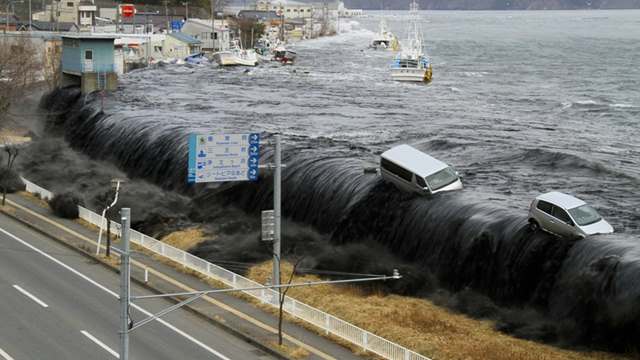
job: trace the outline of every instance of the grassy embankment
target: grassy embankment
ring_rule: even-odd
[[[495,330],[493,322],[488,320],[476,320],[435,305],[429,300],[394,295],[374,294],[365,294],[355,286],[343,286],[323,285],[311,287],[292,288],[288,295],[334,315],[381,336],[435,359],[471,359],[526,360],[565,359],[569,360],[588,359],[626,359],[627,357],[611,353],[574,351],[512,337]],[[200,229],[189,229],[171,234],[161,240],[181,249],[188,249],[203,241],[204,235]],[[271,262],[265,262],[250,269],[246,276],[263,284],[271,274]],[[320,279],[315,276],[306,275],[294,277],[294,282],[314,281]],[[284,263],[282,267],[282,279],[288,279],[292,269],[291,264]]]
[[[358,326],[434,359],[484,359],[507,360],[529,360],[562,359],[572,360],[585,359],[625,359],[628,357],[602,352],[587,352],[566,350],[543,344],[511,337],[495,330],[493,322],[472,319],[466,316],[452,312],[445,308],[437,306],[428,300],[394,295],[365,294],[354,286],[321,285],[312,287],[291,288],[288,295],[352,323]],[[271,263],[267,262],[254,267],[249,272],[248,277],[263,283],[271,273]],[[319,277],[306,275],[294,277],[294,282],[315,281]],[[282,279],[288,279],[293,267],[287,263],[282,266]]]

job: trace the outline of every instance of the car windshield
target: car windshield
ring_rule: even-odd
[[[600,215],[598,214],[596,210],[587,205],[583,205],[576,208],[570,209],[569,212],[577,224],[583,226],[595,223],[602,219]]]
[[[448,167],[436,173],[426,177],[426,180],[432,192],[446,186],[458,180],[458,176],[452,168]]]

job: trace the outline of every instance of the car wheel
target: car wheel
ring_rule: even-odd
[[[532,219],[530,219],[529,222],[529,230],[532,232],[537,232],[540,228],[538,222]]]

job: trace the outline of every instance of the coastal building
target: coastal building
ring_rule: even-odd
[[[14,15],[0,14],[0,31],[16,31],[18,27],[19,21],[19,19]]]
[[[114,42],[115,36],[105,35],[87,35],[77,34],[75,35],[66,35],[62,36],[62,60],[61,64],[62,80],[62,85],[80,85],[81,89],[83,93],[88,93],[99,90],[115,90],[117,86],[117,75],[115,71],[114,60]]]
[[[24,21],[20,22],[17,31],[28,31],[31,24],[31,28],[33,31],[56,32],[76,32],[80,31],[80,27],[74,23],[68,22],[34,21],[30,23]]]
[[[83,31],[92,31],[93,27],[96,23],[97,6],[93,2],[92,0],[53,0],[51,4],[46,5],[45,10],[40,12],[37,12],[32,15],[32,20],[45,22],[66,23],[74,23]]]
[[[192,54],[200,52],[202,43],[201,41],[185,33],[175,32],[177,33],[171,33],[166,36],[163,48],[163,53],[166,58],[184,58]]]
[[[255,4],[255,10],[260,11],[273,11],[280,15],[281,14],[287,19],[295,19],[312,18],[314,11],[314,4],[299,2],[291,0],[257,0]]]
[[[240,19],[253,20],[265,23],[274,21],[278,23],[281,19],[275,11],[270,10],[266,11],[260,10],[242,10],[238,12],[237,17]]]
[[[201,50],[205,52],[210,53],[226,49],[229,47],[230,40],[229,27],[226,20],[215,20],[215,26],[212,27],[212,19],[203,19],[189,18],[182,27],[181,33],[189,35],[196,39],[201,41]]]

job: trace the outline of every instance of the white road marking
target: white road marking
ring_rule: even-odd
[[[45,308],[49,307],[48,306],[48,305],[29,292],[25,290],[19,286],[14,284],[13,287],[20,292],[31,299],[32,300],[37,303],[41,306]]]
[[[14,235],[1,228],[0,231],[1,232],[27,247],[47,258],[71,272],[82,278],[98,288],[119,299],[119,295],[68,265]],[[230,360],[229,358],[193,337],[162,319],[157,319],[156,321],[195,344],[206,351],[216,356],[222,360]],[[130,306],[148,316],[152,316],[152,313],[144,309],[137,305],[132,303]]]
[[[92,341],[99,346],[108,352],[113,356],[117,358],[120,358],[119,354],[95,337],[88,332],[84,330],[81,330],[81,333]]]
[[[0,355],[3,359],[8,360],[15,360],[12,357],[3,350],[0,347]]]

